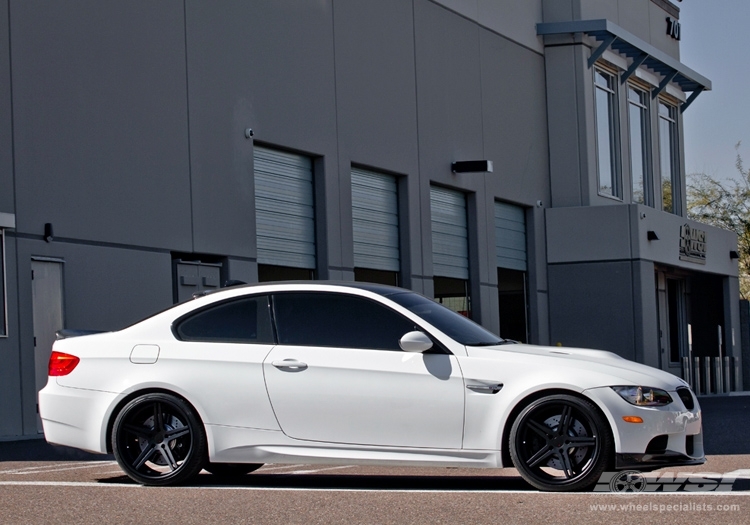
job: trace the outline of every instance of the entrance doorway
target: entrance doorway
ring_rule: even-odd
[[[663,370],[668,371],[678,376],[682,376],[682,357],[689,357],[689,351],[688,336],[687,293],[686,279],[671,275],[658,270],[656,274],[659,329],[660,364]]]
[[[505,339],[509,339],[528,344],[527,293],[526,272],[502,268],[497,268],[498,280],[499,307],[500,325],[500,336]]]
[[[32,260],[32,298],[35,368],[35,385],[37,393],[46,385],[48,377],[48,366],[56,331],[63,328],[63,264],[61,260]],[[43,432],[40,419],[37,415],[37,432]]]

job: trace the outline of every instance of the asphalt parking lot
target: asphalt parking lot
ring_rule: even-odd
[[[679,473],[705,474],[714,481],[703,486],[691,485],[701,492],[654,492],[626,495],[607,493],[550,494],[537,492],[524,482],[514,469],[485,470],[432,468],[428,469],[300,465],[269,465],[243,478],[222,481],[204,471],[191,486],[172,488],[141,487],[125,477],[111,456],[93,455],[35,440],[0,443],[0,524],[65,523],[97,524],[108,523],[197,523],[300,524],[359,523],[395,524],[408,523],[592,523],[750,523],[750,396],[702,398],[707,463],[700,467],[686,467],[656,472],[660,476],[669,472],[679,479]],[[737,478],[723,487],[732,491],[709,491],[726,472]]]

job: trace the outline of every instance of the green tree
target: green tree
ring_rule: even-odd
[[[743,298],[750,298],[750,171],[745,168],[739,151],[740,141],[735,146],[737,153],[735,163],[737,172],[727,179],[722,180],[704,173],[689,174],[687,192],[688,218],[735,232],[738,236],[740,292]]]

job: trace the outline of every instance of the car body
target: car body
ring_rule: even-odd
[[[141,484],[160,485],[184,482],[204,468],[216,474],[242,474],[266,463],[303,463],[486,467],[516,466],[524,479],[541,490],[579,490],[593,486],[604,469],[648,469],[704,462],[700,406],[685,382],[671,374],[597,350],[525,345],[503,340],[469,320],[412,291],[379,285],[317,281],[237,286],[198,296],[120,331],[61,338],[54,343],[48,384],[39,394],[40,412],[47,441],[99,453],[112,452],[126,473]]]

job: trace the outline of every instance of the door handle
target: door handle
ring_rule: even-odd
[[[294,359],[285,359],[281,361],[273,361],[271,364],[275,367],[281,370],[293,371],[294,372],[302,371],[308,368],[307,364]]]
[[[504,384],[467,384],[467,388],[475,392],[482,393],[496,394],[503,388]]]

